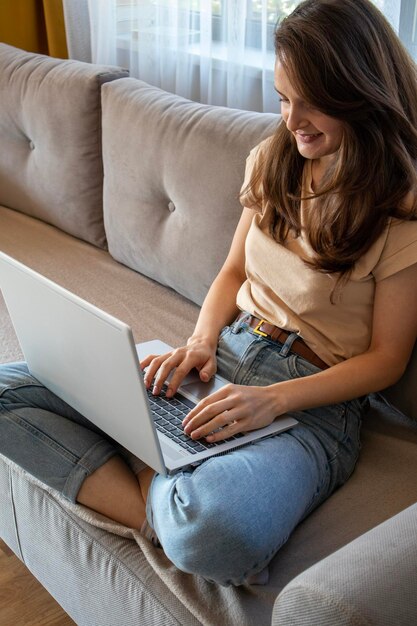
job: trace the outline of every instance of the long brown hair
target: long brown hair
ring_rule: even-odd
[[[417,80],[416,67],[386,19],[369,0],[305,0],[277,28],[275,36],[276,55],[305,101],[322,112],[344,122],[342,143],[331,169],[327,172],[315,194],[305,225],[306,235],[315,255],[310,265],[319,271],[347,276],[356,262],[370,247],[383,231],[390,216],[405,219],[417,219]],[[282,121],[252,179],[251,191],[254,195],[262,189],[262,201],[270,203],[274,209],[271,230],[276,240],[283,242],[290,228],[300,235],[301,183],[305,160],[299,153],[293,137]],[[405,199],[413,191],[413,206],[406,206]]]

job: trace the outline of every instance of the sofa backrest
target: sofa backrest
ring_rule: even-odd
[[[238,196],[243,181],[246,158],[252,148],[264,138],[272,134],[279,120],[278,115],[254,113],[199,104],[165,92],[135,79],[125,79],[104,85],[102,89],[104,186],[104,217],[109,250],[115,259],[163,284],[168,285],[196,303],[201,304],[228,251],[234,231],[242,210]]]
[[[100,66],[69,60],[62,60],[23,51],[4,44],[0,45],[0,204],[41,219],[75,236],[101,247],[106,245],[102,213],[101,109],[100,92],[102,83],[126,76],[129,72],[114,67]]]

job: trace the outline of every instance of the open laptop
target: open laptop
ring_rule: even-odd
[[[150,354],[163,354],[171,347],[158,340],[135,345],[131,329],[124,323],[0,251],[0,286],[22,350],[32,375],[111,437],[155,470],[164,475],[189,465],[196,465],[211,456],[222,454],[255,440],[289,429],[298,422],[286,416],[277,419],[267,427],[240,435],[216,444],[210,444],[204,440],[194,441],[182,432],[181,423],[184,415],[201,399],[228,382],[216,375],[209,383],[201,382],[197,373],[191,373],[184,381],[175,397],[170,400],[153,396],[145,388],[139,360]]]

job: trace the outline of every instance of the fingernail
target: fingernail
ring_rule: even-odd
[[[159,389],[156,385],[154,386],[152,391],[153,395],[157,395],[159,393]]]

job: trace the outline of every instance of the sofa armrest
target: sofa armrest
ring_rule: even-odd
[[[417,503],[368,532],[299,575],[282,590],[275,603],[272,619],[272,626],[327,626],[358,626],[365,625],[386,626],[390,625],[409,626],[417,622]]]

